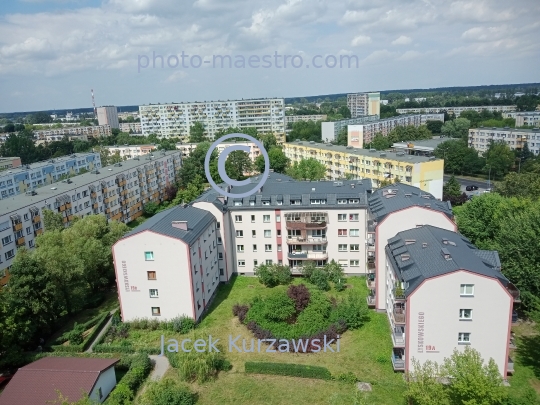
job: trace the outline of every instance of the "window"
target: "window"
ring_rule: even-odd
[[[256,230],[252,230],[252,237],[256,237]]]
[[[103,397],[102,389],[100,386],[98,389],[98,395],[100,400],[104,398]]]
[[[324,199],[312,199],[311,198],[310,203],[316,205],[322,204],[326,204],[326,200]]]
[[[359,219],[359,215],[357,214],[349,214],[349,221],[358,221]]]
[[[220,246],[222,243],[222,238],[220,237],[217,238],[217,242]]]
[[[245,260],[238,260],[238,266],[241,267],[245,267]]]
[[[337,202],[339,204],[347,204],[347,200],[345,199],[338,199]]]
[[[263,215],[263,222],[268,223],[270,222],[270,215]]]
[[[255,222],[255,215],[251,215],[251,221],[252,223]]]
[[[277,223],[281,222],[281,216],[280,215],[276,215],[276,222],[279,222]]]
[[[357,251],[355,252],[359,251],[359,244],[351,244],[350,247],[350,251]]]
[[[218,259],[223,259],[223,253],[218,253]]]
[[[359,204],[359,199],[349,199],[348,202],[350,204]]]
[[[242,206],[242,201],[235,201],[234,204],[236,206]]]
[[[217,229],[220,229],[220,222],[217,222]]]
[[[347,267],[348,265],[348,261],[344,259],[340,259],[339,261],[338,259],[338,264],[342,267]]]
[[[271,230],[264,230],[264,237],[266,238],[270,238],[271,236]]]
[[[358,237],[359,235],[359,229],[350,229],[349,232],[349,236],[354,237]]]
[[[237,245],[237,252],[244,252],[244,245]]]
[[[147,276],[148,280],[156,280],[156,272],[154,271],[147,271]]]
[[[347,251],[347,245],[345,244],[339,244],[338,247],[338,251],[343,252]]]
[[[359,260],[350,260],[350,266],[353,267],[359,267]]]
[[[470,343],[470,333],[459,333],[458,336],[458,343],[466,344]]]
[[[160,311],[160,307],[152,307],[152,315],[155,316],[159,316],[161,315]]]
[[[338,221],[346,221],[347,215],[345,214],[338,214]]]
[[[347,230],[345,229],[338,229],[338,236],[347,236]]]
[[[255,259],[254,259],[253,263],[254,261],[254,263],[255,268],[258,264],[258,261],[259,260]]]
[[[265,244],[265,251],[267,252],[271,252],[272,250],[272,245],[270,244]]]
[[[474,294],[474,285],[470,284],[461,284],[461,290],[460,295],[465,296],[473,296]]]
[[[253,246],[253,252],[257,252],[257,246],[255,243]]]
[[[472,309],[460,309],[460,317],[459,315],[460,320],[468,320],[472,319]]]
[[[242,222],[242,216],[240,215],[236,215],[235,218],[235,222],[240,223]]]
[[[9,235],[7,236],[3,238],[2,237],[2,242],[3,246],[5,246],[10,243],[11,243],[12,239],[11,235]]]
[[[13,249],[8,251],[5,254],[5,259],[8,260],[14,257],[14,251]]]
[[[243,231],[241,230],[237,230],[236,233],[236,237],[240,238],[243,237]]]
[[[225,275],[224,274],[224,269],[219,269],[220,275],[221,276]]]
[[[282,251],[282,246],[283,245],[279,244],[277,246],[277,251]]]
[[[35,246],[34,240],[30,240],[29,243],[29,247],[32,248]]]
[[[268,260],[267,258],[266,263],[266,265],[272,265],[272,260]]]
[[[153,261],[154,259],[154,257],[153,252],[145,252],[145,260],[148,261]]]
[[[158,290],[156,289],[150,289],[149,292],[150,298],[158,298]]]

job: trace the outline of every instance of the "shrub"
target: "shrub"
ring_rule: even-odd
[[[340,264],[339,264],[333,259],[328,263],[324,266],[324,270],[328,275],[328,279],[332,282],[336,284],[341,282],[339,281],[344,278],[344,271]]]
[[[346,289],[345,281],[346,280],[342,279],[335,283],[335,287],[336,291],[340,292]]]
[[[338,317],[346,322],[348,328],[353,329],[357,329],[361,327],[369,318],[367,304],[360,296],[356,294],[350,293],[344,301],[338,307]]]
[[[141,405],[195,405],[195,397],[188,388],[181,385],[169,378],[165,378],[158,382],[151,382],[147,387],[141,399]]]
[[[83,340],[84,325],[80,325],[76,323],[75,323],[72,331],[69,332],[67,336],[70,343],[70,345],[78,345],[82,344]]]
[[[238,317],[238,318],[242,324],[243,323],[249,309],[249,306],[245,305],[235,304],[233,307],[233,315]]]
[[[330,288],[328,274],[323,269],[317,268],[312,271],[309,281],[313,284],[319,289],[323,291],[328,291]]]
[[[265,374],[309,378],[314,378],[326,380],[331,379],[331,375],[328,369],[322,367],[301,365],[297,364],[277,363],[251,362],[245,362],[245,373]]]
[[[299,312],[305,309],[308,305],[310,301],[310,293],[306,286],[302,284],[298,285],[291,285],[288,289],[287,294],[294,302],[296,311]]]
[[[287,266],[276,264],[272,264],[268,265],[262,264],[255,268],[254,274],[259,278],[259,282],[264,285],[268,287],[274,287],[278,285],[284,285],[289,284],[292,279],[290,268]]]
[[[267,297],[264,302],[264,315],[267,319],[271,320],[280,321],[284,321],[290,319],[294,315],[295,311],[295,305],[294,301],[281,291],[277,291],[274,293]]]
[[[317,268],[314,262],[312,261],[306,261],[301,268],[301,272],[304,278],[309,279],[311,276],[314,270]]]
[[[172,329],[174,332],[183,334],[187,333],[195,328],[195,321],[191,318],[187,316],[180,316],[182,317],[177,317],[171,320],[172,325]]]
[[[355,384],[358,380],[356,376],[351,372],[347,372],[349,373],[339,373],[341,374],[337,375],[336,380],[341,381],[346,383]]]
[[[152,368],[151,362],[147,355],[142,353],[134,356],[131,360],[129,369],[122,379],[112,392],[107,400],[107,405],[126,405],[131,404],[135,396],[137,390],[144,381],[150,372]]]

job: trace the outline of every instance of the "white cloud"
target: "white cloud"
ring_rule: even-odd
[[[392,45],[407,45],[411,43],[412,41],[413,40],[409,37],[402,35],[401,36],[393,41],[392,40]]]
[[[360,36],[356,36],[351,42],[351,46],[355,47],[364,45],[368,44],[372,42],[372,39],[368,36],[362,35],[358,35]]]
[[[179,81],[187,77],[187,73],[185,71],[179,70],[169,75],[165,81],[167,83],[171,83]]]

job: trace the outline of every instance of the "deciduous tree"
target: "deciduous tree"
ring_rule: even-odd
[[[303,159],[299,162],[294,162],[294,164],[287,170],[287,174],[295,179],[300,180],[318,180],[326,178],[326,166],[313,158]]]

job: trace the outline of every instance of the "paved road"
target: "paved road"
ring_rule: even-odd
[[[465,186],[463,188],[470,185],[475,185],[479,187],[481,189],[486,189],[488,188],[488,184],[487,180],[473,180],[461,178],[457,176],[455,176],[457,181],[463,186]],[[451,176],[449,175],[444,175],[444,181],[445,183],[449,180]],[[491,187],[493,187],[493,182],[491,182]]]

